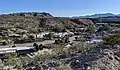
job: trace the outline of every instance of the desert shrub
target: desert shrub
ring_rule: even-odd
[[[107,24],[108,25],[104,25],[100,27],[99,27],[98,31],[100,32],[101,31],[107,31],[111,30],[111,27]]]
[[[17,61],[17,54],[13,53],[14,54],[8,54],[4,57],[8,58],[8,63],[7,61],[8,65],[15,66]]]
[[[2,60],[0,60],[0,70],[3,70],[4,65],[3,64]]]
[[[71,66],[68,64],[64,64],[62,63],[59,68],[61,69],[59,70],[72,70]]]
[[[86,31],[90,33],[95,33],[96,28],[95,27],[93,24],[92,24],[88,25],[88,26]]]
[[[29,35],[29,39],[34,39],[35,37],[33,35]]]
[[[2,40],[2,36],[0,36],[0,40]]]
[[[64,53],[64,46],[60,45],[56,45],[56,47],[52,48],[52,50],[55,55],[59,55]]]
[[[55,45],[51,48],[52,49],[51,53],[46,51],[46,52],[43,53],[45,54],[41,53],[40,53],[34,57],[34,59],[35,61],[42,60],[42,61],[53,58],[55,56],[56,56],[60,55],[65,54],[66,50],[65,51],[64,46],[60,45]],[[49,50],[50,50],[50,49],[49,49]]]
[[[1,39],[4,40],[8,40],[10,38],[7,36],[2,36]]]
[[[63,42],[59,39],[57,40],[55,40],[55,44],[61,44]]]
[[[52,26],[52,31],[56,32],[60,32],[64,31],[64,27],[60,26],[61,25],[57,25],[53,27]]]
[[[28,65],[27,64],[31,62],[31,58],[30,58],[26,56],[18,56],[18,55],[14,53],[15,54],[9,54],[5,56],[9,59],[7,59],[8,61],[7,62],[8,66],[12,66],[16,69],[24,69],[24,66]]]
[[[120,33],[113,36],[105,37],[103,39],[105,44],[109,44],[112,45],[120,43]]]
[[[48,52],[44,52],[44,54],[42,54],[40,53],[33,58],[33,62],[37,63],[35,62],[39,61],[44,61],[48,59],[51,59],[53,55],[54,54],[52,54]]]

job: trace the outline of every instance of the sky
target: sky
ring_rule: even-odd
[[[73,16],[79,16],[88,15],[102,13],[116,13],[114,14],[120,13],[120,0],[0,0],[0,14],[12,13],[19,12],[46,12],[50,13],[54,16],[66,16],[64,17]]]

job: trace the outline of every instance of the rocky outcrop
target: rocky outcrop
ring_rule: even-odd
[[[70,20],[80,25],[85,25],[94,24],[92,20],[90,19],[85,18],[87,19],[82,19],[76,18],[78,19],[72,19]]]

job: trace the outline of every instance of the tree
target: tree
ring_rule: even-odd
[[[43,47],[41,43],[39,46],[39,50],[43,50]]]

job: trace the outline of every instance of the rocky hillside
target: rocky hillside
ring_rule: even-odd
[[[88,49],[85,51],[80,52],[79,48],[81,48],[80,44],[79,42],[79,46],[75,46],[77,47],[72,48],[68,50],[64,48],[62,47],[64,46],[58,46],[48,51],[44,51],[44,53],[40,53],[31,59],[32,58],[23,57],[23,58],[21,57],[17,59],[16,58],[10,59],[8,60],[12,62],[10,65],[13,64],[13,67],[11,67],[15,69],[18,68],[16,69],[27,70],[39,70],[43,69],[44,70],[49,70],[47,69],[52,70],[119,70],[120,68],[120,47],[118,46],[111,47],[106,45],[100,45],[102,46],[98,45],[93,47],[91,45],[91,49]],[[90,45],[87,47],[90,48]],[[13,61],[14,59],[14,63]],[[78,49],[75,49],[76,48]]]
[[[61,67],[60,62],[64,65],[62,66],[63,70],[119,70],[120,68],[120,57],[119,53],[120,54],[119,50],[120,48],[118,47],[113,47],[101,46],[97,46],[91,49],[92,50],[85,51],[81,53],[78,52],[74,54],[72,54],[57,56],[56,58],[52,58],[52,61],[51,59],[47,60],[42,64],[46,66],[42,66],[46,68],[46,69],[53,68],[52,70],[62,70],[60,69]],[[38,61],[37,61],[38,63],[40,62]]]
[[[120,68],[120,60],[119,53],[120,55],[119,50],[118,48],[119,48],[118,46],[116,50],[115,47],[111,47],[110,49],[110,47],[106,47],[106,49],[103,45],[102,47],[98,47],[84,53],[80,54],[77,58],[73,59],[72,58],[72,62],[71,65],[74,70],[119,70]]]
[[[69,44],[69,43],[61,44],[50,44],[42,46],[40,47],[44,47],[44,49],[34,53],[32,53],[36,55],[30,56],[28,53],[27,56],[17,56],[17,54],[13,54],[7,55],[5,56],[9,59],[8,60],[7,64],[1,61],[0,62],[0,66],[1,70],[8,70],[6,69],[1,69],[4,68],[9,68],[5,65],[8,65],[11,69],[12,70],[14,69],[19,70],[120,70],[120,46],[118,45],[114,45],[98,44],[88,44],[85,42],[75,41],[71,43],[70,43],[70,47]],[[27,13],[17,13],[0,15],[0,37],[1,35],[4,40],[7,37],[3,36],[2,35],[3,34],[17,34],[21,35],[26,33],[26,35],[28,34],[35,33],[33,34],[38,33],[46,31],[62,32],[67,31],[76,32],[81,30],[78,29],[82,28],[86,28],[88,25],[88,33],[90,30],[90,33],[94,33],[94,27],[91,25],[89,27],[89,24],[94,24],[94,23],[99,21],[96,19],[90,19],[86,18],[86,19],[75,18],[71,18],[55,17],[48,13],[29,12]],[[116,36],[116,37],[110,40],[110,44],[112,41],[114,44],[114,40],[115,38],[115,43],[118,43],[120,38],[119,39],[120,36]],[[67,39],[66,37],[65,41]]]
[[[42,12],[44,13],[33,12],[29,12],[27,13],[18,13],[8,14],[0,15],[0,26],[1,24],[0,28],[2,29],[6,29],[6,30],[14,28],[16,29],[16,31],[20,29],[22,30],[26,30],[30,33],[35,32],[33,33],[37,33],[43,31],[60,31],[69,30],[73,31],[78,28],[87,24],[93,23],[92,22],[92,21],[88,19],[79,19],[65,18],[53,17],[51,14],[47,13]]]

